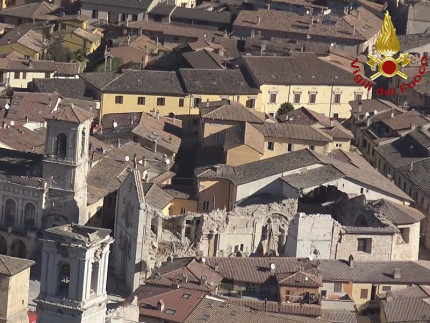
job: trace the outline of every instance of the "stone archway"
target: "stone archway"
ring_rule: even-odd
[[[7,247],[7,243],[6,239],[2,236],[0,236],[0,254],[5,255],[7,255],[7,251],[8,251]]]
[[[22,240],[18,239],[14,241],[11,246],[11,256],[21,258],[26,258],[27,254],[27,248],[25,244]]]

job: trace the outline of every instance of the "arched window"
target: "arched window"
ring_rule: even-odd
[[[16,204],[15,200],[11,199],[9,199],[6,201],[5,208],[5,217],[6,225],[8,226],[12,226],[15,224],[16,212]]]
[[[62,133],[57,136],[55,151],[55,155],[60,158],[64,158],[63,159],[66,157],[67,147],[67,136],[64,134]]]
[[[7,246],[7,242],[3,236],[0,236],[0,254],[5,255],[7,255],[8,252],[6,251],[8,250]]]
[[[85,127],[82,131],[81,140],[81,157],[84,157],[85,153],[86,142],[86,138]]]
[[[25,226],[28,228],[35,228],[36,222],[36,206],[32,203],[30,202],[26,204],[24,210],[25,222]]]
[[[95,262],[93,263],[92,264],[91,283],[91,294],[95,296],[98,292],[98,288],[99,276],[99,262]]]
[[[67,262],[61,261],[58,264],[58,271],[57,292],[57,296],[68,298],[69,291],[70,277],[70,266]]]
[[[27,254],[27,248],[25,244],[22,240],[18,239],[14,241],[11,246],[11,256],[16,257],[22,258],[26,258]]]

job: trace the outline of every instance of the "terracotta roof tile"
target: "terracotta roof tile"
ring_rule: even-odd
[[[84,110],[80,108],[75,107],[73,105],[69,106],[68,106],[58,109],[47,116],[46,119],[71,122],[76,123],[81,123],[89,119],[93,119],[93,114]]]

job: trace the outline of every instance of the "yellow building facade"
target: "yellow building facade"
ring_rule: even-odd
[[[350,109],[349,101],[356,100],[357,97],[367,98],[371,98],[371,91],[368,91],[359,86],[341,86],[319,85],[312,86],[306,85],[287,85],[265,84],[260,87],[261,93],[257,96],[256,109],[259,111],[271,114],[275,114],[283,103],[288,102],[293,104],[296,109],[304,106],[319,113],[332,118],[350,118]]]

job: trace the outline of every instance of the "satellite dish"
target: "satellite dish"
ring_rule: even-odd
[[[12,119],[12,121],[10,121],[10,125],[13,126],[15,125],[15,123]]]
[[[165,160],[166,165],[169,165],[170,164],[170,160],[168,159]]]
[[[10,107],[10,105],[8,101],[5,105],[5,109],[8,110]]]
[[[118,126],[117,122],[113,122],[113,128],[116,128]]]
[[[129,156],[125,156],[125,160],[127,163],[130,159]]]
[[[203,264],[206,262],[206,258],[204,257],[203,258],[202,256],[201,261]]]
[[[273,270],[275,270],[275,266],[276,267],[274,263],[271,263],[270,265],[270,269]]]

